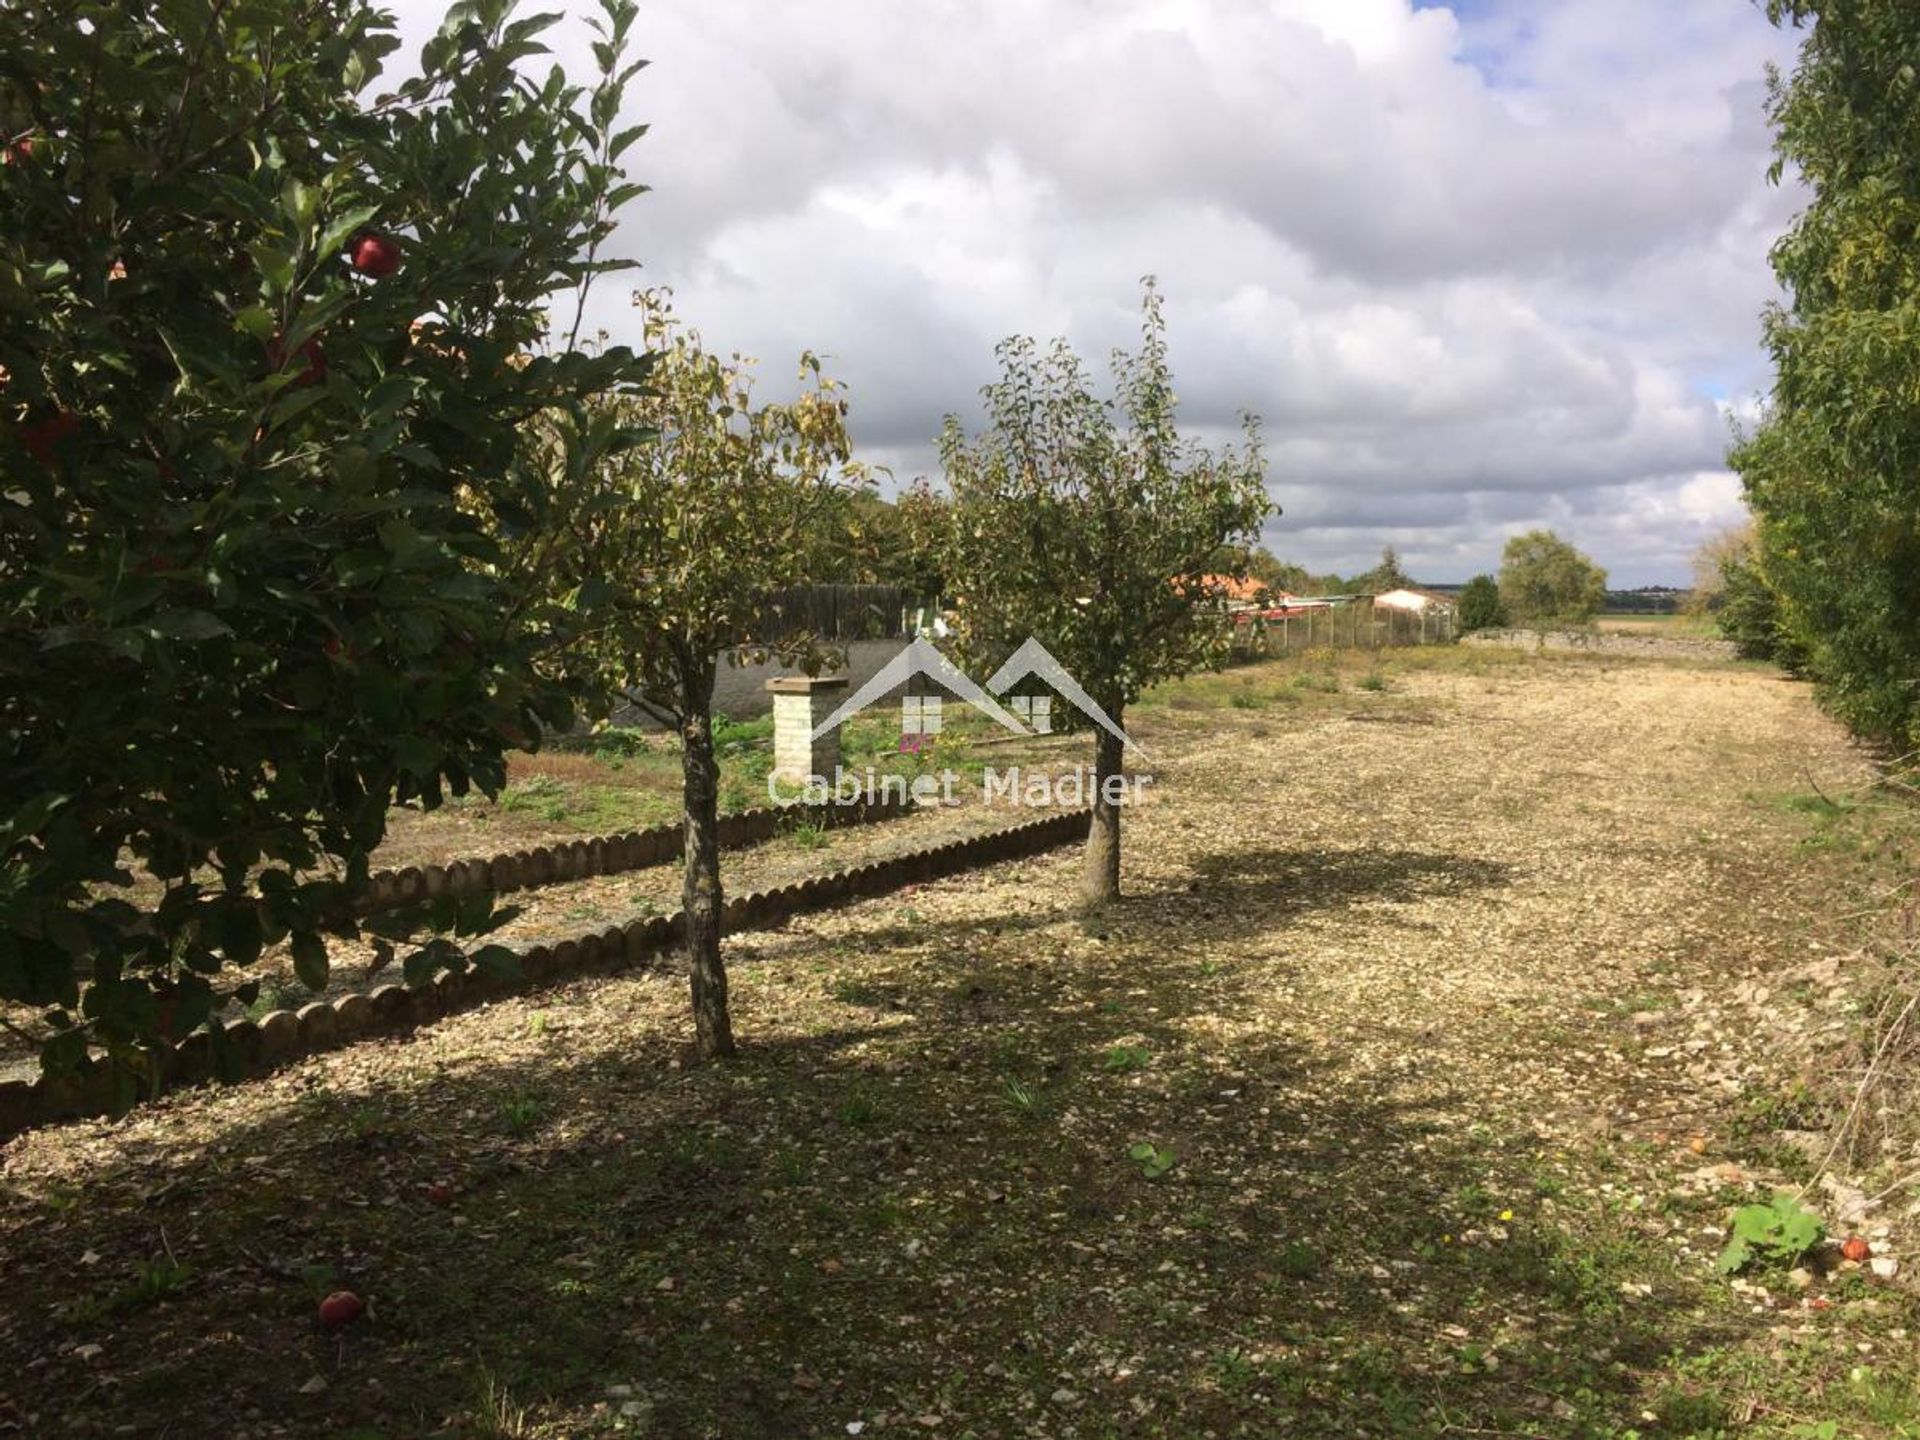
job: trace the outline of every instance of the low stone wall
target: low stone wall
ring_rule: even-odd
[[[638,965],[672,948],[684,935],[684,914],[676,912],[518,952],[520,975],[512,979],[471,970],[442,973],[432,984],[415,989],[396,984],[223,1025],[219,1040],[203,1029],[162,1053],[165,1088],[174,1089],[218,1078],[231,1081],[261,1075],[303,1058],[366,1038],[397,1033],[495,999],[590,975]],[[725,901],[724,932],[767,928],[800,914],[816,912],[1007,860],[1027,857],[1086,837],[1090,815],[1083,809],[1056,813],[992,832]],[[0,1083],[0,1139],[34,1126],[112,1112],[112,1078],[107,1066],[93,1062],[78,1074]]]
[[[361,907],[363,914],[452,895],[502,894],[549,884],[617,874],[675,860],[683,853],[683,829],[676,823],[638,831],[561,843],[496,856],[377,872],[370,877]],[[814,824],[830,829],[897,818],[914,811],[915,801],[895,790],[871,797],[855,805],[807,804],[761,807],[721,817],[716,830],[723,850],[765,841],[796,824]]]
[[[1463,636],[1462,644],[1533,650],[1561,650],[1645,658],[1733,660],[1739,657],[1734,642],[1707,638],[1564,629],[1542,631],[1529,629],[1487,629]]]

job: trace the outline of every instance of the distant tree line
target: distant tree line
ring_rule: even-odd
[[[1550,530],[1535,530],[1511,538],[1505,546],[1499,575],[1479,574],[1460,589],[1456,598],[1460,633],[1510,624],[1528,626],[1573,626],[1589,624],[1614,594],[1606,589],[1606,572]],[[1273,591],[1299,595],[1379,594],[1396,589],[1417,588],[1392,546],[1387,546],[1375,567],[1348,577],[1331,574],[1314,575],[1298,565],[1279,560],[1263,547],[1222,547],[1212,559],[1217,572],[1255,579]]]

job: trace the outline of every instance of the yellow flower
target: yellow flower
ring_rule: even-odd
[[[1510,1222],[1514,1217],[1514,1213],[1511,1209],[1507,1209],[1500,1212],[1499,1219],[1503,1222]]]

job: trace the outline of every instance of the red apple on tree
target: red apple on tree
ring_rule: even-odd
[[[17,432],[20,443],[43,466],[52,465],[58,444],[75,433],[80,425],[79,417],[70,411],[61,410],[45,418],[22,426]]]
[[[402,253],[399,244],[390,237],[374,232],[364,232],[351,243],[348,253],[349,262],[356,271],[373,278],[383,278],[396,272],[401,265]]]
[[[302,343],[295,352],[295,358],[304,358],[307,363],[291,384],[296,387],[317,383],[327,374],[327,362],[318,336],[313,336]],[[267,357],[272,370],[277,373],[287,365],[288,358],[283,337],[277,333],[267,344]]]

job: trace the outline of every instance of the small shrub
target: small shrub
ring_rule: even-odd
[[[1213,1358],[1211,1367],[1217,1383],[1222,1391],[1229,1393],[1237,1393],[1248,1389],[1259,1376],[1259,1367],[1238,1347],[1217,1351]]]
[[[834,981],[828,986],[828,995],[838,1003],[854,1006],[881,1009],[888,1008],[893,1002],[893,994],[882,987],[860,980],[842,978]]]
[[[533,1433],[527,1408],[516,1403],[504,1383],[490,1371],[483,1368],[473,1418],[479,1436],[486,1440],[529,1440]]]
[[[1281,1275],[1295,1279],[1307,1278],[1317,1273],[1320,1267],[1320,1260],[1317,1252],[1308,1244],[1298,1240],[1288,1242],[1276,1258],[1276,1268]]]
[[[759,747],[770,745],[773,731],[773,722],[771,714],[754,719],[738,720],[723,714],[715,714],[712,719],[712,734],[716,751],[722,755],[737,754]]]
[[[1384,676],[1376,672],[1372,672],[1360,678],[1356,683],[1360,689],[1372,692],[1384,692],[1388,687],[1388,682]]]
[[[843,1124],[857,1128],[862,1128],[874,1124],[880,1117],[879,1108],[870,1096],[862,1092],[856,1091],[846,1096],[835,1109],[836,1118]]]
[[[355,1140],[367,1140],[389,1133],[393,1128],[387,1111],[383,1102],[373,1101],[356,1105],[347,1114],[345,1123],[348,1134]]]
[[[529,1094],[519,1094],[499,1101],[498,1114],[503,1128],[511,1134],[523,1134],[532,1129],[542,1116],[545,1107],[539,1097]]]
[[[571,796],[566,784],[548,775],[534,774],[527,778],[508,785],[500,794],[499,807],[506,812],[531,814],[551,824],[567,819],[572,809]]]
[[[256,998],[247,1008],[247,1017],[256,1020],[277,1010],[297,1008],[307,998],[298,992],[291,991],[272,981],[264,981]]]
[[[1170,1149],[1164,1149],[1149,1142],[1141,1141],[1130,1145],[1128,1153],[1129,1157],[1139,1168],[1143,1176],[1150,1180],[1162,1177],[1177,1164],[1177,1155]]]
[[[1673,1388],[1660,1395],[1653,1408],[1663,1432],[1683,1436],[1709,1436],[1723,1433],[1734,1419],[1726,1402],[1718,1395]]]
[[[1038,1115],[1041,1107],[1040,1097],[1034,1089],[1016,1077],[1009,1076],[1003,1080],[1001,1090],[1002,1101],[1010,1109],[1026,1118],[1032,1118]]]
[[[128,1307],[145,1306],[166,1299],[179,1291],[191,1275],[191,1268],[170,1256],[139,1263],[127,1299]]]
[[[1792,1196],[1783,1192],[1767,1203],[1740,1207],[1733,1216],[1730,1239],[1717,1262],[1716,1269],[1730,1275],[1755,1262],[1765,1266],[1788,1266],[1794,1264],[1822,1240],[1826,1230],[1818,1215],[1806,1209]]]
[[[651,753],[657,744],[654,736],[639,728],[610,726],[585,738],[580,744],[587,753],[609,757],[631,758]]]
[[[1127,1073],[1145,1068],[1149,1060],[1149,1052],[1142,1046],[1118,1045],[1109,1049],[1103,1058],[1102,1069],[1115,1073]]]

